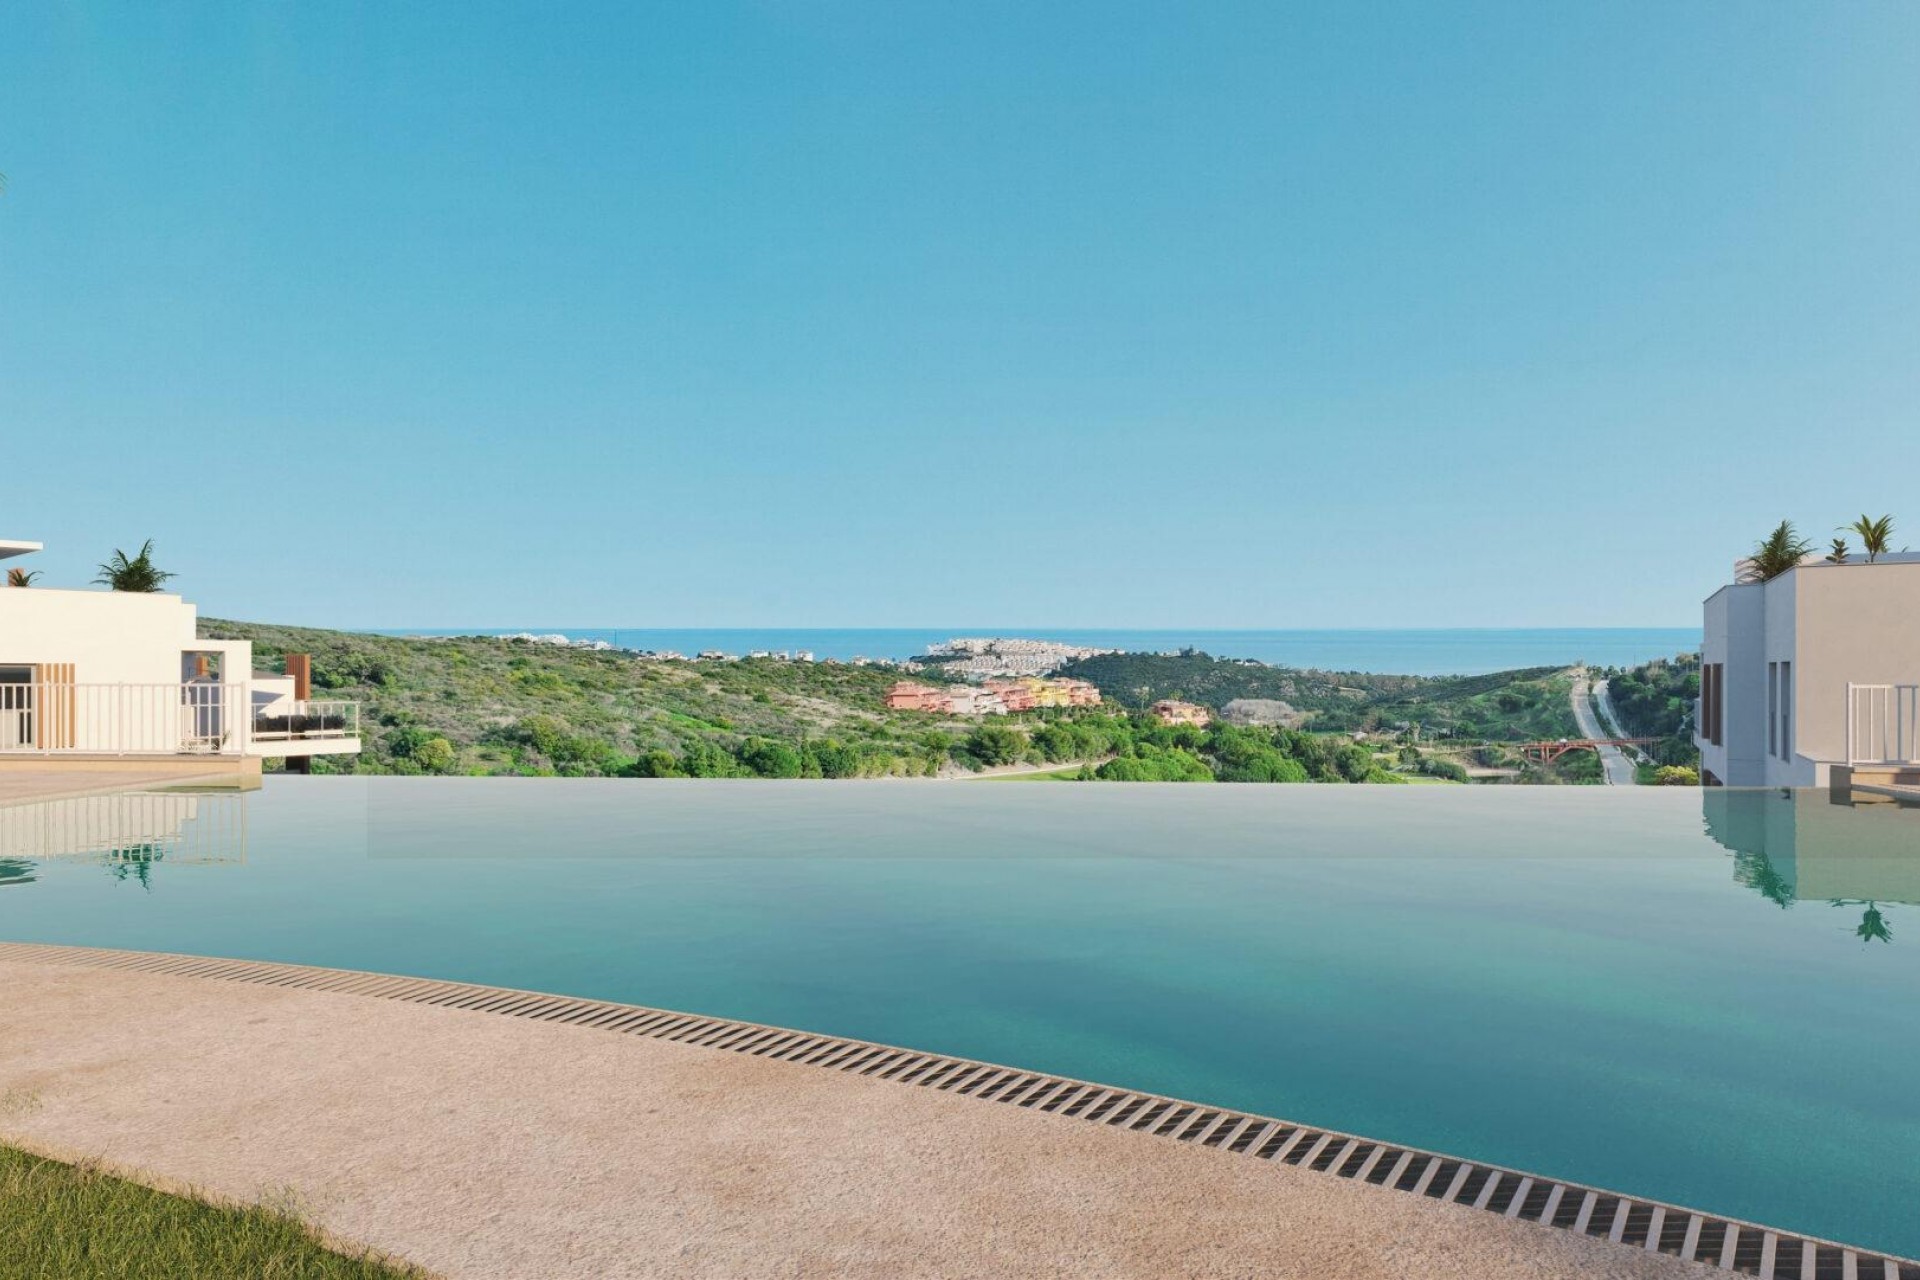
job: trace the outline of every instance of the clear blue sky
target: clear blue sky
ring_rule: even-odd
[[[1688,625],[1735,555],[1783,515],[1814,531],[1889,509],[1920,547],[1920,5],[793,4],[21,4],[0,19],[0,434],[6,461],[0,535],[45,539],[47,584],[83,581],[110,549],[151,537],[188,596],[219,615],[339,625],[940,625],[1107,626]]]

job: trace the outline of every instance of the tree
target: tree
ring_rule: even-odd
[[[1843,564],[1848,562],[1850,554],[1848,544],[1844,538],[1833,538],[1831,542],[1831,549],[1826,559],[1828,563]]]
[[[1028,744],[1025,735],[1018,730],[1002,725],[981,725],[970,734],[965,743],[965,751],[982,765],[990,766],[1011,764],[1020,760]]]
[[[7,572],[7,583],[8,587],[21,588],[29,587],[40,575],[39,571],[28,571],[17,568],[10,568]]]
[[[456,750],[447,738],[440,736],[433,736],[416,745],[411,756],[422,770],[429,773],[443,773],[453,767],[457,758]]]
[[[116,549],[112,558],[99,566],[99,573],[94,582],[119,592],[156,593],[175,575],[158,569],[151,560],[152,539],[148,539],[142,546],[137,556],[129,559],[124,551]]]
[[[1858,535],[1867,554],[1868,563],[1874,563],[1879,555],[1887,551],[1893,527],[1891,516],[1886,514],[1874,520],[1863,514],[1856,522],[1844,528]]]
[[[1749,558],[1739,580],[1745,583],[1767,582],[1796,567],[1812,548],[1812,544],[1798,535],[1790,521],[1783,520],[1774,530],[1758,543]]]
[[[802,775],[803,759],[799,751],[783,742],[764,738],[752,738],[742,745],[737,752],[738,761],[754,775],[767,778],[797,778]]]
[[[1862,941],[1880,941],[1884,943],[1890,943],[1892,939],[1891,925],[1887,924],[1876,904],[1868,902],[1861,923],[1854,931]]]

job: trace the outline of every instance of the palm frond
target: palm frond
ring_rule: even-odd
[[[1783,521],[1759,543],[1749,557],[1739,579],[1746,583],[1770,581],[1797,566],[1812,549],[1812,543],[1798,535],[1790,521]]]
[[[1878,555],[1887,551],[1893,529],[1893,523],[1890,515],[1884,515],[1876,519],[1863,514],[1852,525],[1844,526],[1842,531],[1850,531],[1858,535],[1867,554],[1868,562],[1873,564]]]
[[[146,593],[157,593],[164,584],[177,575],[160,570],[151,560],[152,540],[148,538],[136,556],[129,558],[123,550],[116,549],[112,557],[98,567],[100,571],[94,580],[96,585],[104,585],[115,591]]]

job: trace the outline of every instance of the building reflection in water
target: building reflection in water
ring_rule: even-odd
[[[98,862],[117,878],[148,884],[158,864],[244,863],[247,849],[247,797],[233,792],[141,792],[55,799],[0,808],[0,888],[34,882],[38,861],[79,860]]]
[[[1784,908],[1803,901],[1820,901],[1861,913],[1854,932],[1864,941],[1890,942],[1894,932],[1887,905],[1920,905],[1920,812],[1894,805],[1834,803],[1826,792],[1708,788],[1701,792],[1707,833],[1734,855],[1736,879]]]

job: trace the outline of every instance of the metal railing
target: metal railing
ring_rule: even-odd
[[[1920,684],[1847,684],[1847,764],[1920,764]]]
[[[282,700],[257,712],[252,725],[252,739],[257,742],[352,738],[359,736],[359,703],[349,701],[304,701]]]
[[[359,731],[358,703],[277,700],[256,708],[249,684],[207,681],[178,684],[89,684],[36,681],[29,683],[0,683],[0,754],[86,754],[137,755],[246,754],[252,743],[357,738]]]

